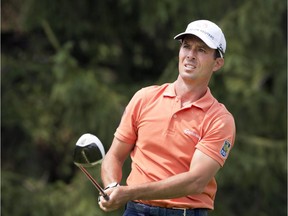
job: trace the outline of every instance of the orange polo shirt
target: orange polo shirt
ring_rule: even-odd
[[[196,149],[198,149],[215,160],[222,166],[227,158],[230,150],[234,143],[235,133],[235,125],[233,117],[222,104],[217,101],[212,95],[209,88],[204,96],[187,107],[181,107],[181,100],[175,95],[174,83],[157,86],[152,86],[141,89],[135,94],[127,106],[125,111],[122,117],[121,122],[115,133],[115,137],[124,142],[135,146],[131,154],[132,163],[131,168],[131,172],[127,180],[127,185],[136,185],[147,182],[158,181],[180,173],[189,171],[191,160]],[[140,202],[151,205],[165,207],[200,208],[214,209],[214,200],[217,188],[214,177],[208,184],[202,194],[192,195],[179,198],[160,200],[137,200]]]

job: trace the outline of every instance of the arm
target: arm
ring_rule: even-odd
[[[196,150],[190,166],[190,171],[176,175],[158,182],[147,183],[142,185],[132,187],[127,191],[132,194],[132,199],[141,199],[145,200],[154,199],[163,199],[180,197],[185,196],[192,194],[197,194],[202,193],[205,187],[209,182],[215,175],[220,168],[220,165],[214,160],[200,151]]]
[[[196,150],[190,165],[190,171],[176,175],[161,181],[143,184],[130,189],[134,199],[140,199],[144,200],[155,199],[163,199],[181,197],[193,194],[198,194],[202,193],[205,187],[209,182],[216,174],[220,167],[219,163],[214,160],[200,151]]]
[[[124,162],[134,146],[135,145],[128,144],[121,141],[116,138],[115,137],[110,148],[103,160],[101,168],[101,175],[103,183],[105,187],[109,184],[113,182],[120,182],[122,178],[122,167]]]
[[[180,197],[195,194],[201,193],[205,187],[209,182],[215,175],[220,168],[220,166],[218,162],[198,150],[196,150],[190,165],[190,170],[184,173],[179,174],[163,180],[156,182],[146,183],[141,185],[129,186],[123,186],[112,189],[110,191],[106,191],[110,194],[110,199],[108,202],[104,200],[100,203],[100,207],[105,211],[110,211],[118,208],[123,205],[130,200],[142,200],[163,199]]]

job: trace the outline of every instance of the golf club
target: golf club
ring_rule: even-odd
[[[101,163],[102,160],[105,155],[105,151],[103,145],[99,139],[94,135],[87,133],[88,134],[83,134],[78,140],[76,144],[76,146],[74,150],[74,164],[77,165],[86,176],[93,184],[98,190],[105,200],[109,201],[109,197],[104,191],[104,190],[99,184],[90,174],[85,168],[86,167],[91,167],[96,165],[97,164]]]

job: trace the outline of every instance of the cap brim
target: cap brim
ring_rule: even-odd
[[[184,32],[179,34],[174,37],[175,40],[179,40],[183,38],[184,36],[189,35],[194,35],[201,39],[207,46],[213,49],[217,49],[217,47],[207,36],[207,35],[198,31],[192,31],[194,32],[190,31],[192,32]]]

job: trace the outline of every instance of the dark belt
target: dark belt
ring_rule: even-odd
[[[128,202],[126,206],[127,209],[130,209],[139,212],[143,213],[144,215],[155,216],[207,216],[208,214],[208,209],[200,208],[195,209],[175,208],[168,208],[153,206],[145,204],[134,202]]]

